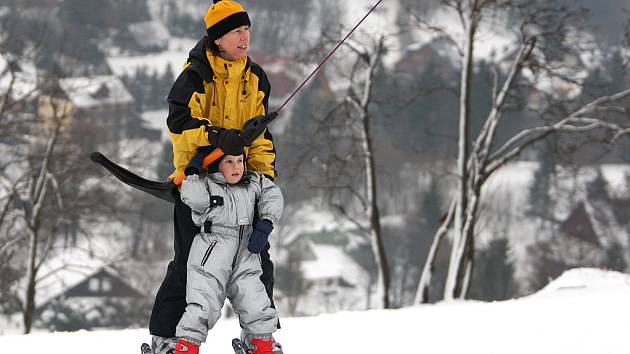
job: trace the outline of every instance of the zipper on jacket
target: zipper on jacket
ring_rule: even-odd
[[[235,255],[233,260],[232,267],[233,268],[235,267],[238,255],[240,252],[241,243],[243,232],[244,227],[245,226],[241,225],[239,227],[239,239],[238,244],[237,251]]]
[[[212,252],[214,247],[216,246],[217,240],[213,240],[208,247],[201,262],[201,266],[204,266],[206,263],[209,257]]]

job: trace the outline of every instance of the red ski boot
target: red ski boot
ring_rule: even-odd
[[[254,354],[273,354],[273,349],[272,351],[273,344],[273,340],[272,338],[266,339],[252,338],[254,339],[251,339],[251,346],[253,347],[251,353]]]
[[[194,343],[189,342],[183,339],[179,339],[177,343],[176,342],[175,350],[174,354],[199,354],[199,345]]]

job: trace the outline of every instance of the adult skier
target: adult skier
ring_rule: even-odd
[[[175,170],[168,179],[173,179],[182,174],[199,147],[208,146],[219,148],[226,154],[233,155],[245,150],[247,169],[261,173],[272,181],[276,176],[275,163],[276,153],[271,134],[266,130],[246,148],[239,132],[247,121],[256,116],[267,114],[270,91],[270,85],[264,70],[247,56],[250,40],[250,19],[243,7],[236,2],[227,0],[216,0],[207,10],[204,17],[207,33],[190,52],[183,71],[176,80],[168,96],[169,112],[167,123],[173,147],[173,161]],[[175,329],[186,307],[186,266],[193,239],[200,229],[192,221],[190,208],[180,200],[179,192],[174,190],[174,259],[169,263],[166,275],[157,293],[150,320],[150,332],[152,336],[152,349],[154,353],[165,353],[173,349],[176,340]],[[269,254],[269,244],[260,252],[262,268],[261,279],[273,308],[273,266]]]

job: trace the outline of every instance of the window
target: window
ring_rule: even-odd
[[[98,292],[100,288],[100,280],[96,278],[91,278],[93,279],[90,279],[88,286],[90,292]]]
[[[108,279],[102,279],[101,284],[101,290],[104,292],[110,292],[112,289],[112,284],[110,280]]]

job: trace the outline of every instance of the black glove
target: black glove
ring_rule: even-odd
[[[226,155],[240,155],[244,153],[244,149],[245,143],[243,139],[240,135],[240,131],[236,129],[229,129],[214,127],[208,127],[208,139],[210,143],[216,147],[221,149]]]
[[[270,122],[274,120],[278,116],[278,112],[272,112],[265,115],[260,115],[252,118],[245,123],[242,130],[241,134],[240,134],[245,142],[246,146],[250,146],[253,141],[264,132]]]
[[[203,165],[203,159],[210,153],[215,149],[208,146],[202,146],[197,149],[197,153],[189,162],[187,166],[184,171],[185,176],[196,174],[200,174],[204,170]]]
[[[196,174],[200,174],[203,169],[202,164],[203,160],[205,156],[204,154],[198,153],[192,158],[187,166],[184,171],[185,176],[193,175]]]
[[[274,228],[272,222],[266,219],[259,219],[255,224],[248,243],[248,250],[253,253],[258,253],[262,252],[264,248],[268,241],[268,237]]]

